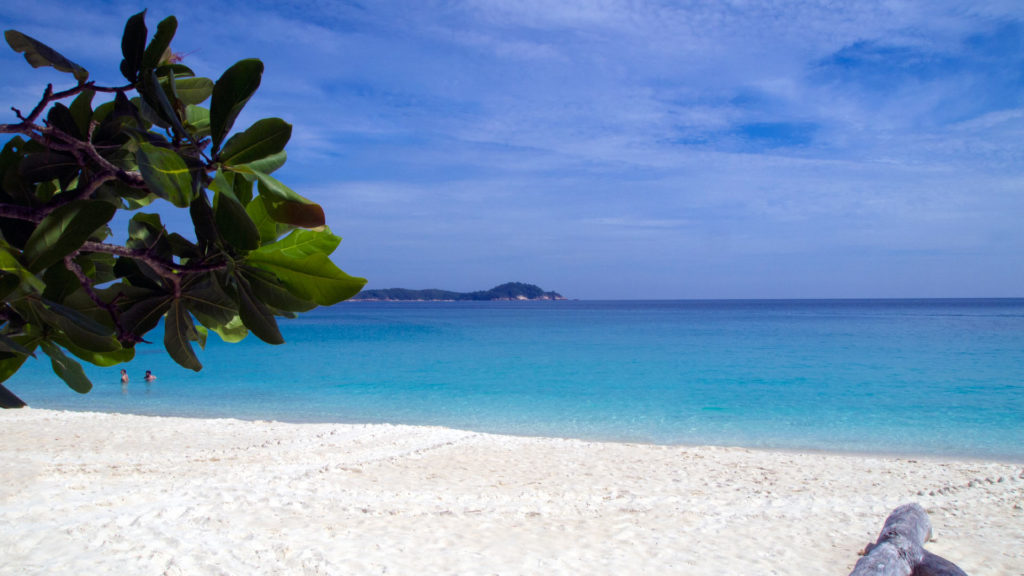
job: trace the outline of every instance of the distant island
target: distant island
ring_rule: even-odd
[[[556,292],[546,292],[536,285],[517,282],[509,282],[484,291],[466,292],[458,292],[435,289],[416,290],[401,288],[379,289],[364,290],[352,298],[352,300],[373,301],[488,301],[511,300],[566,300],[563,296]]]

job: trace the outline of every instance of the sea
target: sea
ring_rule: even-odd
[[[198,373],[177,366],[162,349],[162,328],[149,334],[154,344],[140,344],[132,363],[106,368],[84,365],[95,386],[89,394],[76,394],[54,375],[45,355],[31,360],[4,384],[34,408],[294,422],[380,423],[434,425],[494,433],[672,445],[711,445],[790,450],[972,458],[1024,461],[1024,299],[903,299],[889,300],[533,301],[457,302],[346,302],[279,322],[287,343],[274,347],[251,337],[230,345],[211,335],[205,348],[197,351],[204,368]],[[118,370],[127,368],[131,381],[122,386]],[[143,382],[144,370],[152,370],[158,380]]]

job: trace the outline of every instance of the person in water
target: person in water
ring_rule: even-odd
[[[129,381],[129,377],[127,373],[126,369],[121,369],[120,374],[121,383],[126,385]]]
[[[145,374],[144,379],[147,382],[151,382],[157,379],[157,378],[150,370],[146,370]]]

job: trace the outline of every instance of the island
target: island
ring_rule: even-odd
[[[356,301],[489,301],[512,300],[566,300],[563,296],[556,292],[547,292],[535,285],[517,282],[509,282],[487,290],[470,292],[458,292],[436,289],[415,290],[402,288],[378,289],[365,290],[350,299]]]

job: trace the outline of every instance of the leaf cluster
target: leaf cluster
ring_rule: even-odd
[[[137,344],[164,319],[164,348],[178,364],[197,371],[202,368],[192,344],[204,345],[210,331],[233,343],[252,333],[271,345],[284,342],[276,320],[355,296],[366,281],[344,273],[328,258],[341,241],[325,225],[323,209],[272,176],[285,162],[292,126],[280,118],[265,118],[240,131],[233,131],[237,117],[260,85],[264,64],[251,58],[230,66],[216,81],[197,76],[170,51],[178,23],[173,16],[162,20],[150,38],[143,11],[127,20],[123,34],[120,70],[127,84],[115,87],[97,87],[85,69],[37,40],[14,30],[5,31],[5,40],[34,67],[47,66],[72,75],[78,84],[57,94],[48,86],[40,102],[27,116],[15,109],[19,122],[0,125],[0,133],[13,134],[0,151],[0,383],[8,379],[39,349],[50,359],[55,373],[76,391],[85,393],[92,387],[77,359],[105,367],[132,360]],[[168,230],[156,209],[161,201],[187,211],[194,231],[186,235]],[[119,211],[131,212],[126,242],[114,243],[110,222]],[[98,94],[111,99],[96,104]]]

